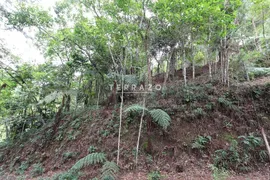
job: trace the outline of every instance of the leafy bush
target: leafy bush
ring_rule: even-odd
[[[92,153],[96,152],[97,148],[94,146],[90,146],[88,149],[88,153]]]
[[[233,110],[237,110],[237,108],[233,103],[233,102],[229,100],[224,97],[222,97],[218,98],[218,100],[219,104],[223,106],[225,108],[227,108]]]
[[[235,139],[231,140],[230,148],[226,149],[220,149],[215,151],[214,158],[214,165],[219,168],[243,170],[247,170],[249,169],[249,165],[257,159],[263,161],[265,158],[267,154],[263,151],[260,149],[263,143],[262,144],[262,139],[259,137],[257,137],[252,133],[246,136],[239,136],[240,143],[236,140]]]
[[[211,136],[198,136],[195,140],[193,144],[192,145],[192,149],[204,149],[206,146],[211,140]]]
[[[227,179],[229,175],[228,171],[225,170],[227,169],[222,168],[220,169],[214,166],[215,165],[210,165],[210,167],[213,173],[212,174],[214,180],[225,180]]]
[[[43,169],[42,164],[38,163],[39,164],[33,164],[33,167],[31,171],[31,175],[34,177],[42,175],[44,171],[44,167]]]
[[[78,180],[79,178],[79,173],[78,173],[74,171],[66,171],[68,172],[64,172],[56,175],[51,179],[56,180]]]
[[[202,108],[195,108],[197,109],[193,110],[194,115],[198,117],[201,117],[207,114],[205,112]]]
[[[253,150],[257,147],[261,145],[262,145],[263,141],[262,143],[262,138],[254,136],[254,133],[251,133],[247,136],[240,136],[237,138],[242,139],[241,141],[243,144],[246,149],[247,147],[247,150]]]
[[[19,167],[18,168],[16,172],[16,173],[20,175],[24,174],[24,173],[29,167],[29,163],[27,161],[23,161]]]
[[[78,152],[66,152],[64,153],[63,153],[62,157],[64,161],[70,159],[76,158],[76,157],[78,154]]]
[[[152,172],[148,174],[148,180],[160,180],[162,177],[161,173],[158,171],[152,171]]]

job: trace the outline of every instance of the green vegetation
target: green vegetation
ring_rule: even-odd
[[[44,169],[42,165],[43,164],[37,163],[39,164],[33,164],[32,167],[31,173],[32,177],[34,177],[42,175],[44,171]]]
[[[268,153],[260,133],[263,127],[268,137],[270,129],[270,101],[270,0],[53,0],[51,8],[44,7],[45,0],[7,0],[0,3],[0,180],[7,175],[13,175],[20,179],[44,176],[51,172],[59,172],[52,179],[61,180],[91,179],[95,178],[107,180],[117,179],[128,172],[142,173],[150,179],[162,179],[163,172],[170,174],[182,172],[189,168],[192,164],[201,168],[201,163],[212,162],[211,170],[214,179],[225,179],[231,170],[248,172],[267,163]],[[22,53],[17,51],[23,44],[20,39],[29,43],[29,49],[24,48]],[[86,167],[92,171],[86,173]]]

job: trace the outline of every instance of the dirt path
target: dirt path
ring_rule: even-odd
[[[247,86],[245,87],[250,86],[265,85],[269,83],[270,83],[270,76],[266,76],[268,77],[264,77],[254,80],[255,81],[245,82],[238,84],[238,86]]]
[[[208,170],[196,170],[192,169],[182,173],[166,173],[162,172],[163,180],[213,180],[214,178],[212,172]],[[236,174],[232,172],[229,173],[226,179],[227,180],[269,180],[270,178],[270,169],[266,167],[266,171],[250,172],[252,173],[242,174]],[[120,180],[148,180],[148,176],[147,173],[143,173],[139,172],[140,173],[128,173],[120,177]],[[218,180],[222,180],[222,179],[217,177]]]

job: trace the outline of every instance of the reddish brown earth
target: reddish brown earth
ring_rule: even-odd
[[[154,170],[159,170],[164,179],[172,180],[181,179],[186,180],[213,179],[211,170],[209,165],[213,164],[212,155],[216,149],[227,149],[229,144],[225,137],[229,136],[237,138],[238,136],[253,132],[260,134],[259,124],[264,127],[268,136],[270,133],[270,107],[269,96],[255,98],[257,97],[249,95],[257,88],[268,91],[270,89],[264,88],[265,84],[270,83],[270,77],[265,77],[249,83],[244,83],[237,86],[232,86],[230,91],[225,87],[217,85],[209,89],[206,89],[206,95],[212,97],[206,102],[202,101],[194,102],[192,105],[196,107],[203,107],[209,100],[214,104],[214,110],[207,112],[207,116],[199,117],[195,117],[191,115],[194,107],[185,105],[175,92],[163,96],[161,92],[156,94],[156,97],[148,97],[147,102],[147,107],[161,108],[167,112],[172,118],[172,123],[166,133],[156,126],[153,126],[150,133],[152,162],[147,159],[146,145],[149,134],[144,126],[140,147],[141,151],[139,158],[138,169],[135,171],[135,159],[133,150],[136,146],[138,131],[139,117],[132,118],[132,122],[128,124],[128,114],[124,115],[121,144],[120,168],[119,179],[128,180],[135,180],[139,179],[146,180],[148,173]],[[87,111],[80,114],[80,125],[77,129],[72,126],[74,119],[68,115],[62,118],[56,134],[53,135],[53,139],[49,140],[45,137],[51,126],[49,126],[38,132],[29,136],[25,142],[17,141],[13,147],[0,150],[4,155],[4,161],[0,165],[7,170],[13,162],[13,170],[17,168],[22,161],[26,161],[31,162],[31,164],[39,162],[43,164],[45,171],[42,177],[51,177],[56,174],[68,170],[74,163],[88,154],[87,149],[91,146],[97,147],[97,152],[106,152],[108,160],[116,161],[117,141],[118,129],[112,125],[118,122],[117,118],[119,110],[113,118],[111,109],[101,109],[97,111]],[[230,171],[228,179],[237,180],[251,179],[266,180],[270,179],[270,175],[269,162],[254,162],[254,164],[250,164],[251,169],[248,173],[244,173]],[[242,110],[239,112],[226,109],[217,104],[217,99],[229,91],[238,101],[237,106]],[[191,144],[198,135],[212,136],[211,142],[202,153],[191,148]],[[80,179],[88,180],[99,175],[100,171],[100,165],[83,169],[84,174]],[[63,152],[80,152],[76,157],[66,160],[63,159]],[[0,179],[16,179],[15,171],[0,176]],[[136,99],[126,103],[125,107],[140,101],[140,96]],[[196,83],[207,82],[207,78],[203,77],[198,77]],[[180,80],[173,83],[168,84],[172,87],[178,87],[181,82]],[[27,179],[40,179],[30,177],[31,166],[26,173]],[[108,135],[104,136],[104,130],[110,131]],[[224,122],[230,122],[230,127],[225,126]],[[55,140],[61,136],[64,137],[60,140]],[[14,162],[15,157],[19,157],[17,161]],[[260,120],[259,115],[263,116]]]

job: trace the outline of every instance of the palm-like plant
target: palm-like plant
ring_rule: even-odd
[[[127,113],[131,112],[135,112],[140,113],[144,110],[146,115],[150,115],[152,118],[152,120],[164,129],[166,130],[169,125],[170,125],[171,119],[169,115],[164,111],[160,109],[155,109],[149,110],[149,109],[137,104],[134,104],[127,108],[124,112],[128,112]]]

